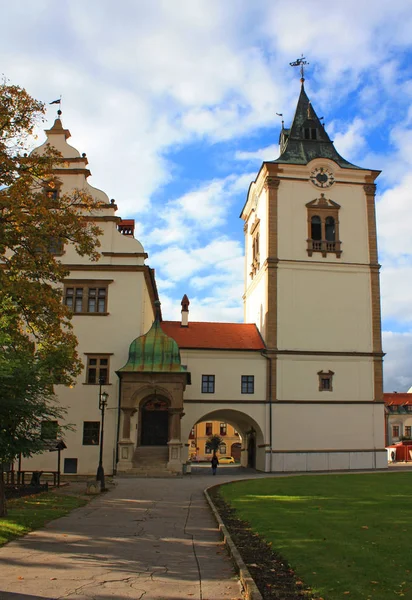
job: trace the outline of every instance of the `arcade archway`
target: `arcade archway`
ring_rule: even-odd
[[[233,456],[232,449],[233,448],[235,460],[240,460],[240,466],[254,468],[262,471],[266,471],[266,445],[262,428],[256,420],[248,414],[239,410],[226,408],[222,408],[203,413],[194,423],[189,423],[188,415],[184,417],[184,422],[182,422],[182,440],[189,440],[186,444],[188,451],[188,459],[193,453],[193,444],[191,438],[191,434],[194,425],[201,424],[207,424],[213,422],[226,423],[234,428],[239,434],[238,440],[234,441],[229,445],[225,444],[225,452],[229,455]],[[202,435],[201,441],[196,440],[195,445],[199,444],[204,444],[207,437],[207,430],[205,426],[201,428],[205,430]],[[220,436],[223,440],[225,436]]]

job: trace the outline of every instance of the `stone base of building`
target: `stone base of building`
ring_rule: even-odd
[[[273,451],[271,460],[270,457],[270,452],[266,454],[266,470],[269,472],[299,472],[322,471],[356,470],[383,469],[388,467],[387,454],[385,448],[380,450],[326,451],[279,452]]]

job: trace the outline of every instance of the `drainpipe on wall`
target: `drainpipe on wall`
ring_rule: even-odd
[[[120,377],[119,378],[119,388],[118,401],[117,422],[116,447],[115,454],[115,463],[114,474],[118,473],[117,472],[117,466],[119,459],[119,448],[118,443],[119,445],[120,426],[120,422],[121,408],[120,409],[121,401],[121,385],[122,381]]]
[[[269,392],[268,396],[269,404],[269,434],[270,456],[270,472],[272,472],[272,446],[273,442],[272,425],[272,367],[272,358],[266,355],[264,350],[260,354],[269,361],[269,373],[268,380]]]

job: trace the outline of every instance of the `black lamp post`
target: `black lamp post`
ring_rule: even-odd
[[[101,425],[100,442],[100,446],[99,463],[96,476],[96,480],[100,482],[101,492],[106,491],[105,482],[105,478],[103,464],[103,452],[104,430],[104,419],[105,409],[107,405],[108,400],[108,396],[109,396],[107,392],[102,392],[102,387],[103,383],[102,379],[99,379],[99,409],[101,412]]]

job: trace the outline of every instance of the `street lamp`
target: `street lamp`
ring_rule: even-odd
[[[96,480],[100,482],[101,492],[106,491],[105,482],[105,478],[103,464],[103,452],[104,430],[104,419],[105,409],[107,405],[108,399],[109,394],[106,392],[102,392],[103,381],[100,377],[99,382],[99,409],[101,412],[101,425],[100,442],[100,446],[99,463],[96,476]]]

